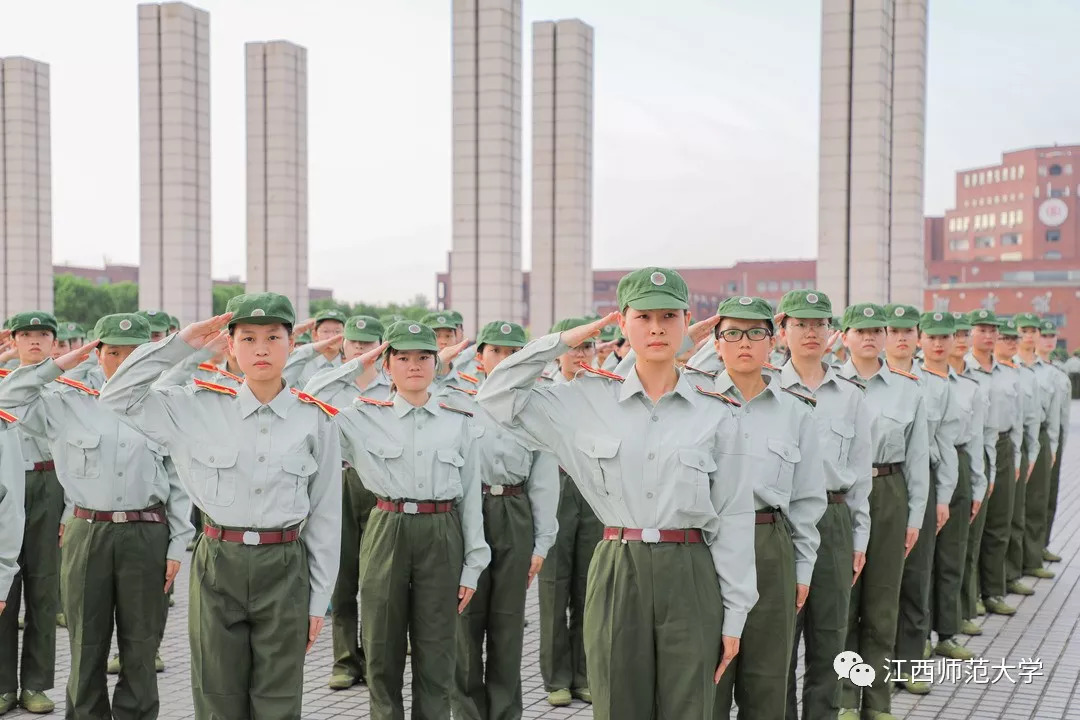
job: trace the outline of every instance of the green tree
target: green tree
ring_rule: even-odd
[[[212,311],[214,315],[223,314],[226,310],[227,303],[232,298],[245,292],[245,288],[243,284],[230,284],[226,285],[214,285],[213,290]]]
[[[100,317],[117,312],[114,297],[107,285],[98,285],[85,278],[81,278],[68,274],[54,276],[54,312],[58,318],[79,323],[90,328]]]
[[[110,296],[113,302],[113,312],[118,313],[133,313],[138,311],[138,285],[130,282],[122,282],[124,283],[108,284],[100,286],[106,289]]]

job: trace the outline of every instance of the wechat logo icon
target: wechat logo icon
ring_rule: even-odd
[[[873,667],[863,662],[862,658],[858,653],[851,651],[844,651],[837,655],[833,664],[834,670],[840,679],[848,679],[858,687],[870,687],[876,678],[876,673]]]

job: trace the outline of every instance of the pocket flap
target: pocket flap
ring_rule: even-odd
[[[772,452],[782,457],[785,462],[797,462],[802,458],[798,447],[791,443],[775,438],[768,438],[767,443],[768,449]]]
[[[705,452],[690,448],[683,448],[678,451],[679,459],[681,463],[687,466],[703,472],[710,473],[715,471],[717,466],[712,456]]]
[[[100,444],[101,434],[79,430],[81,431],[71,431],[66,434],[66,438],[67,443],[75,447],[83,449],[88,449],[97,448]]]
[[[301,476],[309,476],[315,473],[318,467],[317,463],[311,454],[306,452],[291,454],[282,457],[282,466],[284,471],[291,474]]]
[[[621,443],[620,439],[608,436],[602,436],[582,434],[578,434],[575,441],[577,448],[582,452],[589,457],[597,459],[607,459],[614,458],[617,454]]]
[[[392,459],[401,457],[403,450],[403,446],[389,445],[370,445],[367,450],[374,456],[385,459]]]
[[[191,454],[194,459],[205,466],[216,468],[229,468],[236,465],[238,454],[238,450],[219,446],[202,446],[198,445],[192,447]]]
[[[831,422],[831,428],[833,432],[845,438],[851,438],[855,436],[855,429],[854,424],[841,419],[833,419]]]
[[[451,449],[438,449],[436,454],[438,459],[442,462],[447,463],[459,468],[463,466],[463,457],[457,452]]]

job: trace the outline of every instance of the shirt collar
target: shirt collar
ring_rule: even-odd
[[[881,377],[887,384],[891,382],[891,377],[892,373],[883,359],[879,359],[880,367],[878,371],[869,378],[863,379],[856,368],[850,357],[841,368],[843,374],[851,378],[860,380],[860,382],[867,382],[874,377]]]
[[[789,388],[797,385],[814,394],[817,391],[810,391],[794,367],[790,359],[780,368],[779,379],[780,388]],[[822,366],[825,371],[824,377],[818,389],[831,382],[835,383],[837,379],[837,374],[835,369],[827,363],[822,362]]]
[[[781,390],[782,381],[778,381],[770,374],[766,372],[762,373],[762,378],[766,385],[765,390],[760,394],[754,398],[748,400],[743,397],[725,369],[717,376],[714,388],[716,392],[730,395],[744,403],[755,401],[766,394],[770,394],[775,398]]]
[[[970,351],[965,356],[966,367],[970,370],[979,371],[984,373],[989,371],[984,370],[979,361],[974,356]],[[989,372],[993,372],[998,367],[998,363],[995,358],[991,354],[991,367]]]
[[[390,386],[390,381],[382,371],[376,373],[374,379],[360,391],[365,393],[372,388],[380,386]]]
[[[648,397],[639,378],[635,364],[626,375],[621,384],[619,403],[640,393],[644,397]],[[694,396],[694,389],[682,369],[677,369],[678,378],[673,393],[690,402]]]
[[[396,417],[403,418],[414,410],[418,411],[423,410],[434,416],[437,412],[441,397],[432,392],[429,392],[429,400],[423,405],[418,407],[413,405],[408,402],[399,394],[395,394],[393,401],[393,411]]]
[[[282,390],[266,405],[277,415],[284,420],[287,416],[288,408],[298,400],[285,386],[282,380]],[[246,383],[239,388],[237,395],[237,401],[240,405],[241,416],[246,418],[259,409],[263,405],[254,395]]]

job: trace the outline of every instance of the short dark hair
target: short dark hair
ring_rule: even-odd
[[[279,323],[285,330],[286,334],[291,337],[293,330],[293,323],[288,323],[283,322]],[[237,326],[241,324],[251,324],[249,323],[234,323],[228,327],[230,337],[231,336],[235,336],[235,331]]]
[[[20,333],[25,333],[39,331],[43,330],[49,332],[55,341],[58,337],[56,332],[49,327],[41,326],[43,327],[25,327],[13,332],[12,337],[17,338]]]

